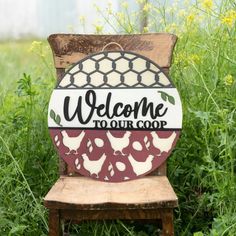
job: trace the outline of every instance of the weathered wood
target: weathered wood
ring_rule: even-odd
[[[167,170],[166,160],[163,164],[156,169],[147,175],[150,176],[166,176]]]
[[[66,175],[67,173],[67,166],[65,162],[62,158],[59,158],[59,174],[62,175]]]
[[[65,69],[63,68],[58,68],[56,69],[57,75],[57,81],[60,81],[62,78],[65,72]]]
[[[134,220],[147,219],[145,220],[152,219],[162,219],[164,215],[169,214],[169,209],[167,209],[163,208],[161,212],[155,209],[135,209],[129,210],[125,209],[117,210],[118,209],[110,210],[94,210],[90,211],[82,210],[74,210],[62,209],[61,211],[61,215],[62,219],[67,220],[71,220],[74,222],[80,222],[86,220],[102,220],[100,219],[109,220],[119,219],[126,220]]]
[[[130,181],[118,183],[107,183],[93,180],[86,177],[77,177],[71,178],[66,176],[62,176],[51,189],[44,199],[45,206],[49,208],[64,209],[88,209],[92,210],[97,209],[135,209],[139,208],[143,209],[162,208],[171,208],[176,207],[178,202],[177,197],[172,188],[166,176],[149,176],[138,179],[134,181]]]
[[[165,68],[169,68],[171,64],[171,60],[173,49],[175,45],[177,38],[176,36],[171,34],[165,33],[155,33],[151,34],[123,35],[85,35],[63,34],[58,34],[50,35],[48,39],[53,52],[54,58],[55,68],[66,68],[70,65],[80,60],[89,54],[101,51],[104,46],[109,43],[114,41],[122,46],[124,50],[133,51],[149,58],[157,63],[161,67]],[[117,50],[117,46],[112,46],[111,44],[110,50]]]
[[[172,236],[174,235],[174,231],[173,216],[173,209],[166,209],[166,211],[163,211],[162,220],[162,234],[160,235],[165,236]]]
[[[49,212],[49,236],[62,236],[62,230],[60,221],[61,221],[60,215],[60,211],[56,209],[50,209]]]
[[[157,170],[157,172],[159,176],[164,176],[162,175],[166,176],[167,168],[166,162],[164,162]]]

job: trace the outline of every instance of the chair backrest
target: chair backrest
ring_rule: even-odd
[[[158,64],[167,75],[171,64],[171,60],[173,51],[177,38],[175,35],[166,33],[152,33],[150,34],[120,35],[90,35],[68,34],[54,34],[49,36],[48,41],[53,52],[54,62],[57,74],[57,79],[60,80],[68,67],[90,54],[100,52],[104,46],[111,42],[115,42],[119,44],[127,51],[132,51],[147,57]],[[75,175],[74,171],[69,168],[64,161],[60,158],[59,170],[61,175]],[[166,175],[166,163],[150,174],[152,175]],[[105,50],[113,50],[118,49],[116,45],[112,44]]]

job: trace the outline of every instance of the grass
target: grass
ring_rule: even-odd
[[[236,28],[235,23],[236,15],[232,15],[236,7],[233,1],[223,0],[220,5],[204,5],[207,1],[200,1],[192,5],[184,5],[184,11],[177,9],[174,5],[170,8],[155,1],[152,5],[145,6],[142,10],[131,14],[128,4],[123,4],[119,14],[112,13],[111,7],[102,15],[104,21],[119,27],[123,33],[134,33],[139,31],[137,21],[144,13],[149,15],[149,24],[143,31],[163,31],[172,32],[178,35],[179,39],[174,55],[173,65],[171,71],[171,76],[180,93],[183,105],[184,117],[182,134],[176,148],[168,162],[168,176],[179,198],[180,205],[175,212],[175,225],[176,235],[192,235],[231,236],[236,235],[236,179],[235,174],[236,164],[236,81]],[[51,53],[46,42],[17,41],[0,43],[0,71],[1,76],[0,87],[0,187],[0,235],[47,235],[48,231],[47,220],[47,213],[42,204],[42,198],[58,177],[57,168],[57,156],[49,137],[47,126],[47,108],[49,97],[54,85],[55,79]],[[69,226],[70,230],[79,235],[153,235],[155,230],[153,225],[115,221],[113,222],[101,222],[85,223],[77,227]],[[102,26],[96,28],[100,33]],[[125,14],[129,14],[128,21]]]

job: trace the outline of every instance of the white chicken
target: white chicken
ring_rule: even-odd
[[[115,154],[119,151],[124,157],[125,154],[121,151],[128,146],[130,141],[129,140],[131,133],[130,131],[126,131],[126,132],[123,137],[119,138],[113,136],[110,132],[111,131],[107,131],[107,133],[106,134],[110,142],[112,148],[114,152],[113,153],[114,155],[118,155],[119,154]]]
[[[76,137],[72,137],[68,136],[67,132],[65,130],[61,131],[61,133],[63,137],[62,141],[65,147],[69,148],[69,152],[65,153],[67,155],[71,154],[72,151],[75,151],[74,155],[78,154],[77,150],[78,150],[85,135],[85,132],[83,131],[77,136]]]
[[[106,158],[106,154],[105,153],[101,156],[99,160],[90,160],[87,155],[87,154],[83,153],[85,154],[81,154],[83,155],[81,156],[84,161],[83,162],[83,166],[88,172],[89,170],[91,177],[94,173],[98,179],[98,175],[101,170]]]
[[[145,161],[136,161],[131,154],[129,154],[128,159],[131,164],[133,168],[133,170],[137,176],[139,176],[145,173],[146,173],[152,169],[152,162],[154,158],[154,156],[153,155],[149,155]]]
[[[152,138],[153,136],[152,142],[153,146],[158,149],[160,150],[160,154],[158,155],[159,157],[162,153],[163,152],[169,152],[169,150],[170,150],[175,139],[177,134],[175,133],[177,132],[173,132],[168,138],[160,138],[157,134],[157,133],[153,131],[152,133],[151,131]]]

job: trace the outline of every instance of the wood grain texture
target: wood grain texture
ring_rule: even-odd
[[[166,211],[163,211],[162,218],[162,232],[161,236],[172,236],[174,235],[174,231],[173,216],[173,209],[170,209]]]
[[[49,212],[49,236],[62,236],[62,232],[61,223],[60,211],[56,209],[50,209]]]
[[[161,68],[169,68],[171,64],[171,60],[173,51],[177,38],[175,35],[166,33],[153,33],[151,34],[121,35],[86,35],[64,34],[54,34],[49,36],[48,40],[53,52],[55,67],[58,68],[65,68],[92,53],[100,52],[105,45],[111,42],[115,42],[121,45],[125,51],[132,51],[140,54],[149,58],[158,64]],[[106,50],[118,50],[117,46],[112,45]]]
[[[177,206],[178,202],[177,197],[172,188],[166,176],[149,176],[138,179],[134,181],[130,181],[118,183],[107,183],[93,180],[86,177],[75,177],[73,178],[65,176],[61,176],[59,180],[54,185],[44,199],[44,203],[47,208],[66,209],[88,209],[92,210],[99,209],[135,209],[139,208],[143,209],[162,208],[172,208]]]
[[[60,210],[61,214],[61,218],[64,220],[71,220],[75,223],[76,222],[80,223],[79,222],[87,220],[115,220],[113,219],[130,220],[134,219],[136,220],[140,220],[144,219],[148,220],[155,219],[153,220],[161,219],[166,215],[170,214],[172,209],[167,208],[163,208],[161,211],[154,209],[134,209],[128,210],[122,209],[98,210],[94,210],[90,211],[82,210],[72,210],[64,209]],[[163,224],[162,227],[163,229]]]

